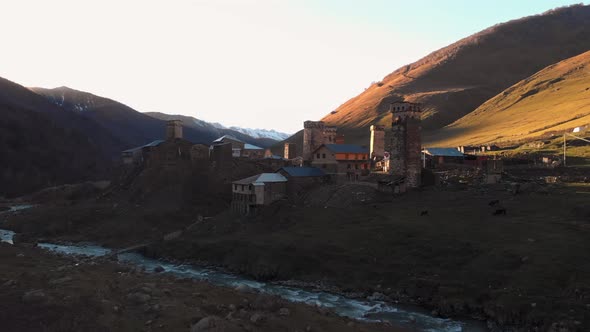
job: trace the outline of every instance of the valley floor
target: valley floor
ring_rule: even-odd
[[[393,198],[372,193],[357,186],[335,186],[328,204],[308,196],[304,203],[281,202],[270,207],[256,218],[238,218],[225,211],[195,224],[201,211],[197,208],[159,215],[156,206],[140,206],[104,201],[46,205],[13,216],[2,226],[20,232],[20,241],[31,242],[41,239],[56,241],[90,241],[110,246],[122,247],[154,241],[143,253],[151,256],[215,265],[262,280],[296,280],[301,286],[332,290],[359,297],[377,294],[387,300],[419,305],[442,317],[474,317],[487,321],[492,330],[505,326],[518,326],[524,331],[590,331],[590,261],[587,256],[590,251],[590,185],[586,183],[543,184],[538,181],[523,181],[516,192],[514,183],[505,182],[495,185],[472,185],[461,182],[450,183],[445,187],[429,188]],[[163,235],[190,226],[181,237],[170,241],[159,241]],[[506,210],[506,215],[492,215],[499,207]],[[499,200],[499,206],[489,206],[489,201]],[[321,190],[313,193],[321,197]]]

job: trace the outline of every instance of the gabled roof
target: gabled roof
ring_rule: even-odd
[[[285,182],[289,181],[282,175],[278,173],[263,173],[243,179],[232,182],[235,184],[252,184],[257,185],[266,183],[281,182]]]
[[[141,149],[145,147],[154,147],[159,145],[165,141],[163,140],[156,140],[142,146],[137,147],[122,151],[123,152],[133,152]]]
[[[231,135],[225,135],[221,137],[220,137],[213,141],[213,143],[218,143],[223,142],[224,139],[235,140],[233,141],[244,142],[239,139]]]
[[[325,175],[324,171],[318,168],[314,167],[284,167],[279,170],[279,171],[283,171],[287,173],[289,176],[294,177],[321,177]]]
[[[433,156],[438,156],[457,157],[462,157],[465,155],[464,154],[455,148],[427,148],[423,151],[427,154]]]
[[[369,150],[366,148],[358,145],[348,144],[325,144],[322,146],[324,146],[329,150],[335,153],[369,153]]]
[[[247,143],[245,143],[244,148],[244,149],[251,150],[263,150],[263,148]]]

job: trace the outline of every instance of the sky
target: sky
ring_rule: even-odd
[[[1,33],[0,76],[25,86],[50,88],[65,86],[117,100],[139,111],[187,115],[228,126],[273,129],[293,134],[302,127],[303,121],[319,119],[391,72],[453,42],[496,24],[579,2],[551,0],[502,0],[486,1],[464,0],[418,0],[408,1],[386,0],[138,0],[0,0],[0,29]]]

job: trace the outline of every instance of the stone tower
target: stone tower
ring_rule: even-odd
[[[370,128],[371,133],[370,140],[370,155],[371,159],[382,159],[384,155],[385,147],[385,130],[383,126],[377,125],[372,125]]]
[[[323,144],[335,144],[337,140],[337,128],[335,127],[324,127],[323,134],[324,138],[323,140]]]
[[[421,105],[407,102],[397,102],[390,105],[390,111],[392,114],[392,125],[390,137],[391,141],[390,145],[390,167],[391,173],[394,177],[405,176],[405,183],[407,188],[414,188],[420,186],[421,171],[422,167],[421,158]]]
[[[170,140],[179,139],[183,138],[183,128],[182,121],[180,120],[171,120],[167,122],[166,129],[166,140]]]
[[[304,124],[303,147],[303,159],[307,161],[311,160],[313,151],[314,151],[323,144],[334,144],[336,140],[337,128],[335,127],[327,127],[323,121],[305,121]]]
[[[284,146],[284,158],[287,159],[294,159],[296,156],[296,144],[292,143],[285,143]]]

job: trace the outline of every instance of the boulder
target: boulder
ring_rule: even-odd
[[[219,317],[215,316],[209,316],[204,318],[203,318],[191,327],[190,332],[234,332],[243,331],[239,327]]]

